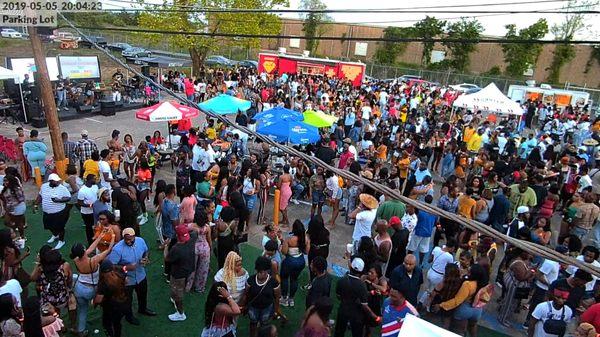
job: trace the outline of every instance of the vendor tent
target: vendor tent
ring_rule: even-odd
[[[523,110],[517,102],[513,101],[501,92],[494,83],[491,83],[481,90],[473,94],[461,95],[454,101],[453,106],[460,108],[466,108],[472,110],[480,110],[486,112],[522,116]]]
[[[244,112],[251,107],[251,102],[232,96],[225,94],[221,94],[217,96],[199,104],[198,106],[202,111],[206,111],[221,115],[230,114],[234,114],[240,111]]]
[[[15,81],[15,83],[18,83],[19,87],[19,91],[21,99],[21,103],[23,111],[24,122],[26,123],[28,122],[27,118],[27,114],[25,110],[25,106],[23,97],[21,84],[19,81],[19,75],[15,72],[14,71],[0,66],[0,80],[9,80],[11,79]]]

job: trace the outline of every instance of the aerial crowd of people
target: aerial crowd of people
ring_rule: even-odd
[[[297,337],[346,336],[398,336],[406,315],[419,316],[460,335],[475,336],[484,312],[508,328],[526,330],[529,337],[579,336],[594,337],[600,330],[600,298],[598,277],[576,267],[541,257],[448,219],[393,198],[368,185],[339,177],[333,170],[281,152],[210,117],[194,127],[188,119],[171,125],[168,136],[157,131],[139,142],[115,129],[106,144],[97,144],[85,129],[76,141],[63,131],[64,152],[70,163],[63,178],[54,172],[47,147],[34,129],[27,138],[22,128],[17,129],[18,162],[14,165],[0,160],[1,198],[5,228],[0,231],[0,328],[3,336],[59,336],[65,329],[78,336],[87,336],[90,305],[102,307],[102,325],[108,337],[122,337],[122,320],[140,326],[131,304],[135,293],[138,315],[154,316],[151,288],[165,285],[148,283],[146,266],[150,249],[157,247],[164,252],[164,276],[175,311],[167,316],[171,322],[185,321],[193,308],[184,308],[184,299],[189,292],[206,293],[201,337],[278,336],[276,321],[287,322],[286,309],[299,306],[307,310],[300,322],[288,322]],[[459,93],[447,87],[412,80],[388,82],[367,79],[359,88],[345,80],[303,75],[274,76],[242,68],[203,71],[196,79],[172,72],[160,81],[199,103],[221,92],[251,101],[250,110],[236,114],[234,123],[252,128],[257,113],[278,106],[297,111],[316,110],[338,117],[338,122],[321,130],[319,142],[295,147],[337,169],[346,170],[402,193],[405,197],[481,223],[511,237],[555,250],[600,268],[600,237],[598,197],[600,123],[586,106],[557,106],[534,101],[522,102],[523,116],[502,115],[451,107]],[[41,210],[42,228],[52,234],[45,245],[34,250],[36,268],[27,271],[22,262],[33,253],[24,245],[28,232],[41,230],[28,211],[24,186],[38,167],[44,179],[31,212]],[[337,279],[328,272],[341,258],[329,256],[337,226],[352,226],[352,237],[344,238],[347,273]],[[264,230],[259,255],[249,273],[243,266],[241,248],[253,226]],[[65,235],[65,225],[79,213],[87,242],[75,242]],[[277,202],[282,221],[272,222],[266,204]],[[153,222],[157,235],[141,235],[140,226]],[[249,319],[249,332],[236,329],[240,319]],[[298,206],[301,202],[311,205],[308,221]],[[310,282],[301,285],[298,279],[307,268]],[[171,163],[176,174],[159,174]],[[273,189],[280,190],[280,199],[272,198]]]

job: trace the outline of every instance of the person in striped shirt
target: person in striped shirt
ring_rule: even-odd
[[[388,298],[384,300],[382,314],[381,337],[397,337],[401,329],[404,319],[408,313],[416,316],[420,316],[414,306],[406,300],[402,289],[392,288]]]

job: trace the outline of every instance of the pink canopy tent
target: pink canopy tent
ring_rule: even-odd
[[[200,111],[198,109],[174,102],[167,101],[136,111],[136,118],[139,119],[152,122],[166,122],[168,123],[172,121],[187,120],[199,116]],[[172,131],[168,127],[169,147],[171,146],[170,136]]]

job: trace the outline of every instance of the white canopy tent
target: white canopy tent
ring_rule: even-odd
[[[14,79],[15,83],[19,85],[19,90],[23,112],[23,115],[25,123],[27,123],[27,115],[25,110],[25,106],[23,97],[21,84],[19,81],[19,75],[15,72],[9,69],[0,66],[0,80],[7,80]]]
[[[492,113],[521,116],[523,114],[523,110],[519,104],[503,94],[494,83],[491,83],[481,90],[475,93],[460,96],[453,102],[453,107],[460,108],[466,108],[472,110],[479,110]]]

